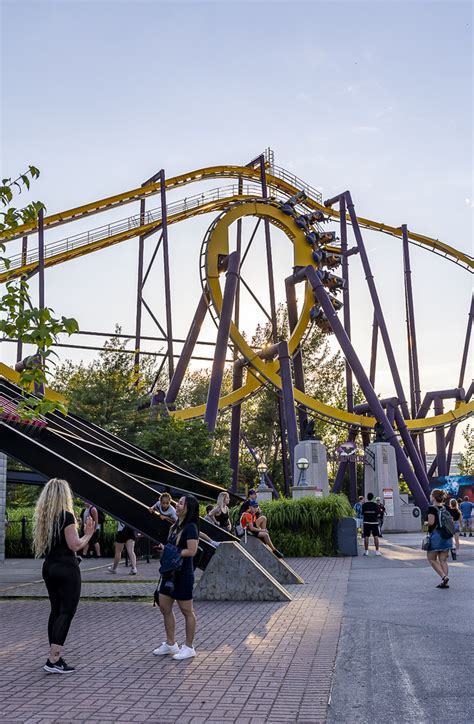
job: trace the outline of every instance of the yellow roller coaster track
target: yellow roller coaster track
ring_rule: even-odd
[[[265,218],[283,230],[294,245],[294,266],[304,266],[312,263],[311,250],[305,240],[304,233],[291,223],[291,218],[282,213],[276,204],[260,203],[254,195],[232,194],[168,216],[168,223],[173,224],[200,214],[225,210],[210,236],[206,256],[207,282],[215,309],[220,315],[222,298],[217,269],[217,256],[228,253],[228,227],[236,219],[249,215]],[[220,398],[219,410],[239,404],[247,397],[255,393],[264,382],[268,382],[277,389],[282,389],[277,361],[264,361],[249,347],[233,323],[230,330],[232,340],[251,367],[251,372],[242,388]],[[72,221],[155,195],[162,189],[159,182],[142,187],[46,217],[43,222],[46,230]],[[51,266],[159,229],[161,225],[161,218],[71,249],[63,250],[46,258],[44,266]],[[259,171],[248,167],[230,166],[218,166],[201,169],[165,180],[168,191],[195,182],[205,181],[214,178],[234,178],[255,182],[261,180]],[[329,406],[295,389],[295,400],[314,412],[346,425],[373,427],[376,420]],[[405,421],[410,432],[419,432],[456,423],[474,413],[474,402],[458,402],[454,410],[433,417]],[[474,270],[474,259],[437,239],[409,232],[409,241],[438,253],[470,270]],[[294,353],[309,323],[309,315],[313,300],[312,291],[307,284],[304,304],[298,323],[289,341],[289,353]],[[288,196],[294,196],[302,187],[289,182],[290,175],[284,172],[282,177],[267,173],[268,186]],[[359,226],[402,238],[401,228],[358,217]],[[37,261],[0,273],[0,282],[33,272],[38,265]],[[339,219],[339,213],[309,196],[302,205],[312,210],[322,210],[328,217]],[[1,243],[35,233],[36,224],[27,224],[0,238]],[[182,419],[189,419],[204,416],[205,405],[177,411],[174,415]]]

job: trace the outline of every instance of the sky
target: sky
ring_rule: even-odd
[[[359,215],[435,237],[472,255],[473,171],[472,114],[472,3],[468,2],[159,2],[34,1],[1,0],[1,177],[12,176],[32,163],[42,170],[31,197],[43,200],[50,214],[135,187],[163,167],[169,176],[216,164],[244,164],[270,146],[277,163],[322,191],[324,199],[349,188]],[[411,254],[422,385],[424,391],[456,387],[472,289],[471,274],[426,251],[411,246]],[[111,332],[118,323],[126,334],[134,334],[137,244],[134,240],[46,271],[46,303],[58,313],[76,317],[82,329]],[[170,228],[172,293],[175,337],[185,337],[199,294],[199,251],[213,214]],[[387,236],[363,232],[404,385],[408,388],[401,249],[398,241]],[[372,310],[359,262],[351,261],[352,329],[354,346],[367,368],[369,363]],[[137,203],[48,232],[45,243],[138,213]],[[277,233],[273,237],[277,298],[283,300],[283,279],[292,271],[290,243]],[[164,324],[162,273],[158,265],[150,276],[145,297]],[[263,236],[250,257],[245,279],[262,291]],[[376,389],[383,397],[394,393],[385,358],[381,352]],[[262,316],[250,302],[244,302],[241,327],[249,336]],[[61,359],[90,360],[94,354],[61,350]],[[14,345],[2,344],[2,361],[14,362]],[[171,201],[201,190],[196,185],[169,196]],[[211,321],[203,329],[203,339],[216,339]],[[155,334],[152,322],[145,321],[144,334]],[[157,197],[149,201],[147,209],[160,205]],[[153,252],[154,240],[149,240],[147,257]]]

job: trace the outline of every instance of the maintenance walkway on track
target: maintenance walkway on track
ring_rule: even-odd
[[[373,724],[424,723],[455,721],[464,724],[472,708],[468,684],[460,675],[472,658],[470,615],[474,590],[474,539],[463,539],[460,560],[451,567],[451,588],[445,591],[435,590],[436,576],[429,570],[419,546],[421,535],[389,535],[382,543],[383,557],[299,559],[289,561],[307,581],[307,586],[292,586],[293,602],[286,604],[264,603],[195,603],[198,617],[197,659],[181,663],[154,658],[150,651],[163,640],[162,618],[149,600],[129,599],[139,590],[151,595],[159,562],[141,563],[138,576],[129,580],[125,566],[116,577],[105,574],[106,561],[83,561],[84,592],[65,651],[78,670],[71,678],[46,677],[41,670],[46,648],[45,635],[49,601],[28,599],[46,594],[40,579],[41,561],[8,561],[0,570],[0,609],[2,620],[0,711],[4,722],[84,722],[153,721],[189,724],[235,722],[242,724],[306,722],[369,722]],[[443,673],[433,688],[432,674],[439,651],[443,651]],[[112,588],[119,601],[93,600],[96,595],[109,598]],[[183,624],[178,613],[178,640],[182,640]]]

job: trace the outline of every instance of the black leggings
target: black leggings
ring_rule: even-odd
[[[62,646],[65,641],[79,602],[81,589],[81,574],[76,556],[65,556],[56,558],[48,558],[44,561],[42,574],[47,588],[51,606],[51,611],[48,623],[48,633],[49,643]]]

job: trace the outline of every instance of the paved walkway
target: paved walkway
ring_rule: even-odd
[[[139,576],[130,578],[124,566],[116,578],[105,573],[105,562],[83,561],[82,568],[86,600],[81,601],[66,647],[66,659],[78,667],[71,677],[46,676],[41,669],[47,650],[45,636],[49,605],[40,579],[41,561],[8,561],[0,570],[1,643],[0,648],[0,717],[3,722],[150,722],[190,724],[276,724],[281,723],[394,724],[471,723],[474,707],[469,680],[462,677],[472,666],[472,618],[474,594],[474,539],[463,539],[459,562],[450,565],[451,587],[444,592],[435,588],[436,579],[419,547],[422,535],[391,535],[382,542],[383,557],[304,559],[290,561],[306,581],[306,585],[289,587],[294,598],[291,603],[196,603],[198,620],[197,659],[181,662],[153,657],[151,652],[164,638],[162,617],[150,602],[158,567],[157,561],[141,564]],[[178,613],[177,640],[183,642],[183,621]],[[122,600],[93,600],[106,596]]]
[[[0,709],[3,722],[86,722],[150,721],[186,724],[237,722],[241,724],[263,724],[267,722],[325,722],[351,559],[326,559],[292,561],[307,585],[290,587],[294,600],[289,603],[196,603],[198,626],[196,659],[182,662],[155,657],[150,653],[164,638],[161,614],[147,602],[82,601],[72,627],[66,649],[66,659],[77,665],[77,672],[69,677],[48,676],[40,669],[46,657],[45,631],[49,605],[46,600],[4,600],[0,602],[2,626]],[[178,613],[177,641],[183,642],[183,620]]]

